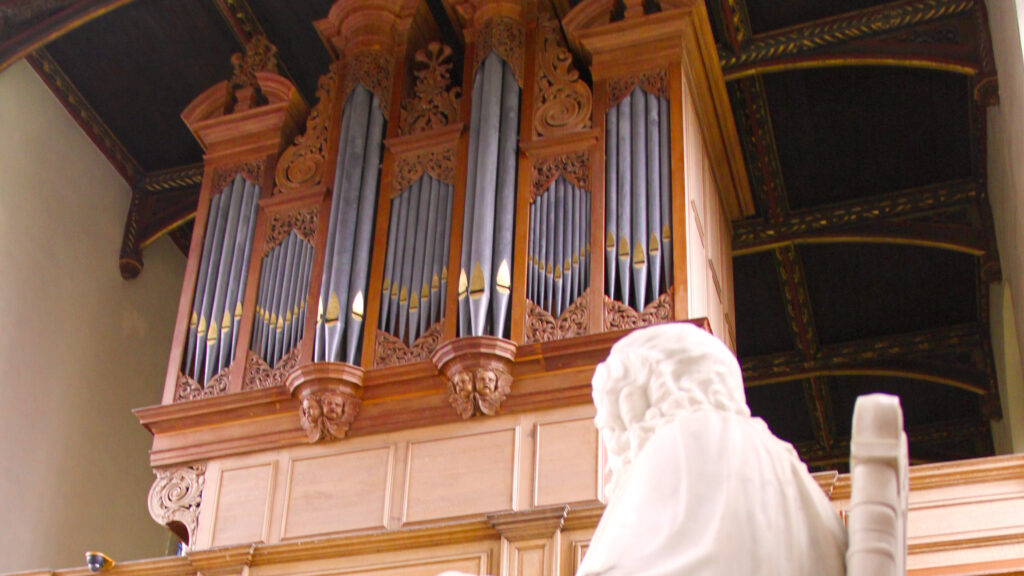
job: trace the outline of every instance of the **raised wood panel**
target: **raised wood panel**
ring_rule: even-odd
[[[536,427],[536,470],[534,496],[534,505],[539,506],[598,499],[599,455],[598,434],[591,417],[557,422],[538,423]]]
[[[510,428],[481,434],[410,443],[409,449],[404,512],[404,522],[415,522],[440,518],[461,516],[513,509],[517,476],[518,428]]]
[[[456,571],[470,574],[485,575],[488,571],[488,558],[486,554],[481,554],[466,557],[444,558],[426,561],[395,563],[362,566],[355,568],[329,573],[340,575],[392,576],[434,576],[441,572],[448,571]]]
[[[542,544],[532,547],[516,547],[512,556],[512,561],[509,573],[515,576],[544,576],[548,573],[545,570],[545,546]]]
[[[386,527],[390,497],[394,458],[393,447],[382,448],[294,460],[290,463],[282,539],[333,533],[350,530]]]
[[[212,545],[217,546],[249,542],[266,541],[269,516],[269,510],[273,480],[276,464],[269,464],[222,470],[219,481],[218,492],[212,539]]]

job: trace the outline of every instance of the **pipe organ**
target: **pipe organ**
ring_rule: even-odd
[[[345,552],[359,573],[436,573],[451,567],[479,573],[570,573],[601,513],[601,473],[589,384],[594,368],[624,331],[660,322],[694,321],[733,343],[729,222],[752,212],[752,203],[704,5],[694,0],[663,0],[644,9],[628,0],[623,14],[614,0],[584,0],[570,10],[564,3],[515,0],[439,0],[432,9],[422,0],[339,0],[315,27],[334,58],[309,110],[289,81],[275,72],[271,47],[257,38],[231,78],[199,95],[181,115],[205,150],[205,169],[162,405],[136,411],[155,438],[150,460],[159,475],[149,502],[153,517],[176,530],[193,552],[251,542],[302,549],[310,540],[345,542],[372,532],[385,539],[366,548],[403,555],[405,565]],[[402,546],[407,531],[420,534]]]

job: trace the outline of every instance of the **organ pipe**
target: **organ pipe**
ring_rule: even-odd
[[[490,53],[481,64],[474,80],[474,101],[471,116],[469,162],[467,173],[466,218],[464,225],[459,297],[461,335],[477,336],[487,334],[502,336],[506,334],[511,286],[511,259],[516,171],[519,104],[520,90],[510,66],[495,53]]]
[[[384,119],[378,98],[360,84],[348,96],[342,115],[341,139],[338,151],[319,307],[322,312],[318,317],[313,360],[358,364],[368,276],[369,253],[372,248],[372,224],[376,207],[380,152],[384,130]]]
[[[205,385],[212,377],[230,364],[234,354],[248,268],[248,257],[251,251],[260,188],[238,175],[210,200],[210,208],[200,261],[182,370],[185,375]]]
[[[305,300],[309,289],[314,247],[293,229],[283,241],[268,252],[263,258],[257,298],[257,307],[250,346],[250,350],[256,353],[270,366],[276,366],[299,342],[304,335]]]
[[[605,290],[607,295],[640,311],[671,284],[672,257],[671,248],[671,191],[668,136],[669,124],[667,99],[636,88],[606,114],[606,267]],[[613,255],[617,266],[611,266]]]
[[[590,234],[589,221],[585,213],[589,206],[590,194],[559,176],[544,192],[536,197],[530,207],[528,250],[529,271],[533,287],[527,296],[532,302],[557,318],[582,295],[589,285],[589,279],[584,270],[586,255],[585,243]]]

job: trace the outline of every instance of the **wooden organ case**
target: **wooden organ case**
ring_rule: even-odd
[[[339,0],[316,28],[335,57],[309,111],[290,82],[274,73],[274,48],[259,38],[234,59],[235,75],[198,96],[182,116],[206,151],[205,171],[162,404],[136,413],[155,438],[150,459],[157,476],[150,495],[150,513],[186,541],[192,561],[201,570],[432,575],[450,568],[476,573],[572,574],[601,512],[601,451],[594,426],[589,382],[595,366],[625,330],[678,319],[700,323],[734,347],[729,221],[752,213],[752,202],[704,4],[694,0],[585,0],[574,7],[544,0],[453,0],[442,2],[464,45],[445,46],[425,1]],[[266,546],[261,558],[234,552],[254,542]]]

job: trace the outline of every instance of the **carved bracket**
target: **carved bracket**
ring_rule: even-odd
[[[605,331],[611,331],[631,329],[674,321],[673,289],[671,288],[666,292],[660,295],[657,299],[646,306],[642,312],[638,312],[631,307],[604,295],[604,315],[603,326]]]
[[[432,354],[432,359],[448,388],[449,401],[463,419],[467,419],[478,413],[492,416],[498,413],[501,404],[511,391],[512,378],[512,367],[517,347],[514,342],[490,336],[460,338],[445,342]]]
[[[399,365],[428,360],[439,344],[443,331],[443,321],[439,321],[432,326],[409,347],[400,339],[382,330],[377,330],[374,351],[374,367],[378,368]]]
[[[616,105],[636,87],[638,86],[645,91],[660,97],[669,98],[668,73],[667,69],[661,68],[619,78],[609,79],[607,83],[607,108],[609,109]]]
[[[205,464],[198,464],[176,468],[156,471],[156,477],[148,496],[148,507],[150,515],[156,522],[169,528],[188,546],[192,541],[198,525],[198,518],[205,481]]]
[[[569,338],[586,335],[589,327],[589,298],[590,290],[589,288],[556,319],[548,312],[528,299],[526,301],[526,320],[524,330],[524,343],[544,342]]]
[[[364,371],[359,367],[347,364],[334,362],[307,364],[292,372],[287,376],[286,383],[292,395],[300,404],[300,422],[311,443],[323,440],[343,439],[360,411],[362,399]]]
[[[337,96],[337,90],[340,64],[334,63],[326,74],[321,77],[316,95],[318,100],[307,120],[306,130],[304,134],[296,137],[293,144],[283,153],[277,166],[276,175],[277,188],[274,195],[317,186],[322,183],[331,117],[332,107]]]
[[[175,392],[174,402],[178,402],[209,398],[226,393],[228,387],[230,366],[223,369],[219,372],[204,386],[199,383],[195,380],[184,374],[180,373],[178,379]]]
[[[271,388],[283,385],[288,375],[299,364],[299,347],[295,346],[292,350],[283,356],[275,367],[269,366],[257,352],[249,351],[246,363],[246,369],[243,381],[242,390],[250,390]]]
[[[590,156],[588,151],[582,150],[557,156],[543,157],[534,161],[532,175],[531,202],[544,193],[556,178],[561,175],[582,190],[590,190]]]

